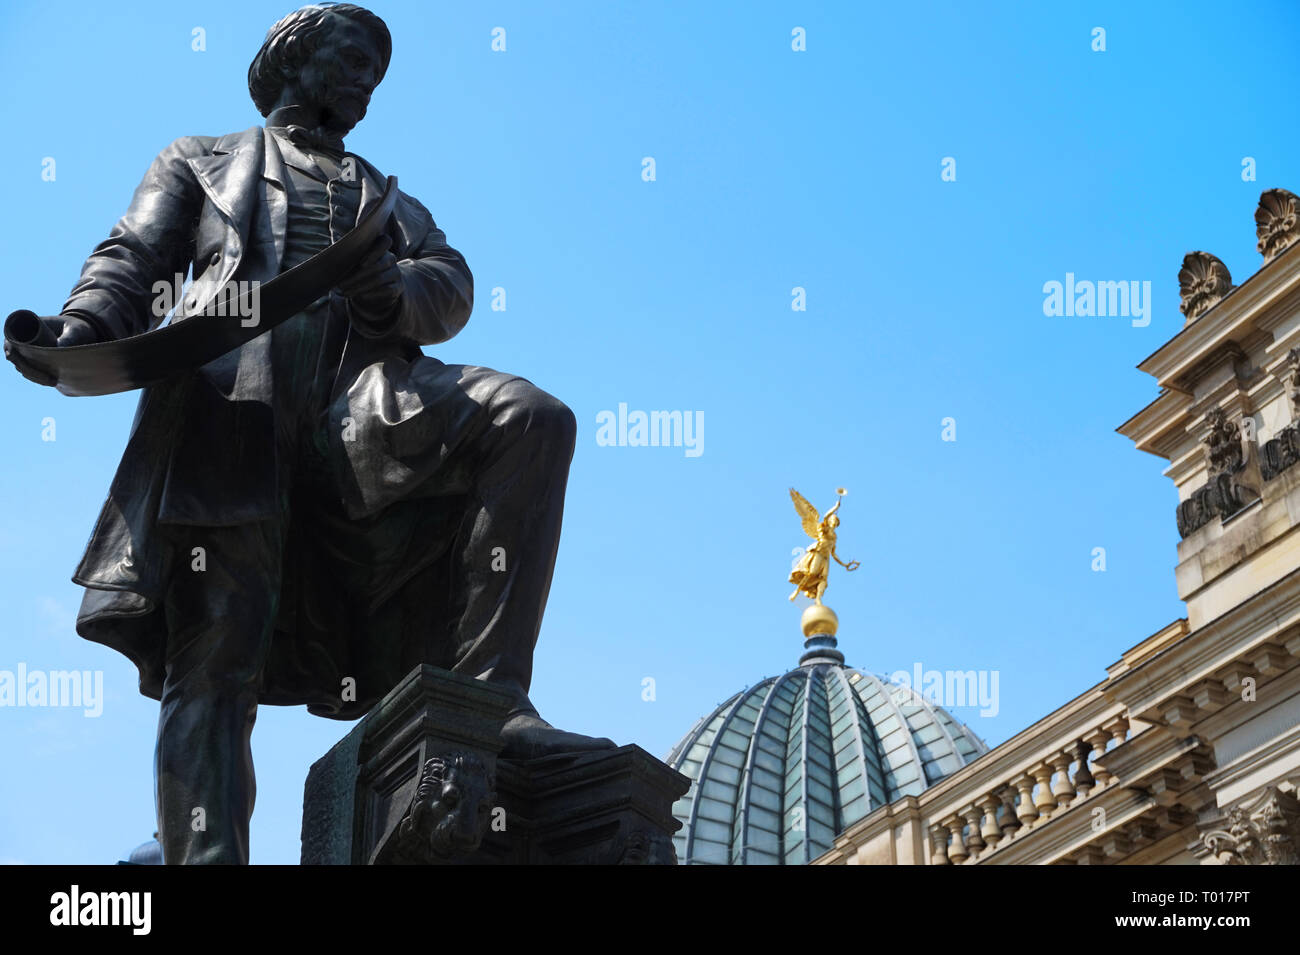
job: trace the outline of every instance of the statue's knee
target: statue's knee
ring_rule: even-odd
[[[552,441],[571,450],[576,445],[577,427],[576,416],[566,404],[542,391],[547,400],[540,413],[545,424],[545,428]]]
[[[545,442],[549,445],[572,449],[576,442],[577,428],[576,416],[564,402],[523,379],[516,379],[501,388],[497,394],[497,402],[507,421],[518,426],[524,434]]]

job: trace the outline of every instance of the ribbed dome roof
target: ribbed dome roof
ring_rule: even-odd
[[[906,795],[915,795],[988,750],[987,745],[948,713],[912,691],[874,675],[844,666],[832,636],[813,637],[800,667],[781,676],[769,678],[731,697],[702,719],[675,746],[665,761],[693,780],[690,790],[673,808],[683,825],[674,838],[680,864],[806,864],[831,849],[836,835],[877,808]]]

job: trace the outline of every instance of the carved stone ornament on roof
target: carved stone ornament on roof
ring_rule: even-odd
[[[1201,251],[1192,251],[1185,256],[1179,273],[1180,295],[1180,310],[1189,322],[1201,316],[1221,300],[1233,287],[1230,273],[1222,261],[1212,254]]]
[[[1262,192],[1255,216],[1257,231],[1257,248],[1267,261],[1273,258],[1296,241],[1300,234],[1300,197],[1286,189],[1274,188]]]
[[[1202,835],[1202,843],[1225,865],[1300,865],[1300,803],[1293,792],[1285,792],[1275,786],[1269,786],[1251,803],[1228,809],[1224,828],[1211,830]]]

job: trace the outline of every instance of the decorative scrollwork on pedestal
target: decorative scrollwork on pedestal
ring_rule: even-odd
[[[1180,295],[1180,310],[1189,322],[1201,316],[1221,300],[1233,287],[1231,276],[1225,264],[1214,255],[1201,251],[1192,251],[1185,256],[1179,273]]]

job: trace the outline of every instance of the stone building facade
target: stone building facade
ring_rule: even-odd
[[[1219,258],[1201,251],[1186,255],[1179,277],[1185,328],[1138,366],[1158,382],[1158,398],[1117,429],[1141,450],[1166,458],[1179,500],[1174,516],[1180,536],[1175,582],[1188,613],[1123,654],[1101,682],[996,748],[923,791],[880,807],[843,832],[814,864],[1296,864],[1300,838],[1300,435],[1300,197],[1280,188],[1264,191],[1255,216],[1261,269],[1237,286]]]

